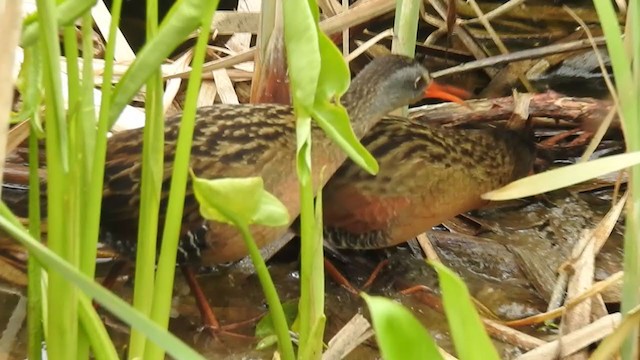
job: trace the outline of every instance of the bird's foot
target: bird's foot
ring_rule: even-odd
[[[256,340],[254,336],[244,334],[234,331],[244,327],[255,324],[264,314],[261,314],[253,318],[242,321],[236,322],[231,324],[221,325],[215,320],[215,316],[213,316],[214,321],[213,324],[210,320],[203,316],[203,320],[204,324],[201,329],[207,331],[212,338],[218,339],[223,336],[236,338],[237,339],[242,339],[251,341]],[[210,315],[213,315],[212,311]]]
[[[585,131],[579,128],[575,128],[570,130],[564,131],[558,134],[548,138],[538,144],[543,148],[550,149],[559,146],[565,148],[569,148],[586,145],[592,137],[594,133],[590,131]],[[560,145],[560,142],[574,135],[578,136],[565,144]]]
[[[351,283],[330,261],[325,258],[324,263],[327,273],[335,282],[339,284],[349,292],[355,296],[359,296],[360,291],[368,289],[373,283],[379,274],[383,267],[389,263],[389,260],[386,259],[380,262],[374,269],[367,280],[363,285],[361,289],[359,290],[351,284]]]
[[[249,340],[255,340],[255,337],[235,332],[236,330],[249,325],[255,324],[264,314],[261,314],[253,318],[231,324],[221,325],[210,306],[202,289],[198,283],[194,273],[192,269],[185,265],[180,266],[186,281],[190,288],[196,301],[197,306],[202,318],[203,324],[202,330],[207,330],[212,337],[217,339],[222,336],[226,336]]]

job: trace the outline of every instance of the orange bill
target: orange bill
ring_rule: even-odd
[[[468,99],[471,95],[468,91],[452,86],[440,84],[433,80],[432,80],[425,90],[424,94],[425,98],[434,98],[452,102],[455,102],[459,104],[464,105],[463,99]]]

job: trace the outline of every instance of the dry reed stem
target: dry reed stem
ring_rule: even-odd
[[[323,353],[322,358],[324,360],[338,360],[343,358],[358,346],[372,336],[374,332],[369,322],[360,314],[356,314],[336,333],[328,343],[328,349]]]
[[[342,31],[347,28],[361,24],[374,18],[392,11],[395,7],[395,0],[370,0],[363,1],[350,9],[330,18],[321,21],[319,25],[322,31],[329,35]],[[203,72],[230,67],[240,63],[252,60],[255,54],[256,49],[253,47],[246,51],[207,63],[203,67]],[[180,77],[185,78],[189,76],[189,71],[185,71],[164,76],[165,78]]]
[[[91,10],[92,17],[104,39],[108,38],[111,21],[111,15],[103,0],[99,0]],[[136,57],[128,42],[119,28],[116,28],[116,42],[114,50],[114,59],[119,62],[132,62]]]
[[[558,317],[562,315],[566,309],[571,307],[602,292],[606,289],[612,286],[621,284],[623,273],[622,271],[614,274],[602,281],[594,283],[590,288],[579,295],[566,302],[564,306],[555,309],[551,311],[516,320],[504,322],[504,325],[512,327],[528,326],[550,320]]]
[[[621,321],[621,317],[620,313],[615,313],[609,315],[594,322],[585,327],[568,334],[557,340],[545,344],[520,356],[515,360],[544,360],[567,356],[605,337],[614,331],[616,327]]]
[[[21,31],[22,7],[22,1],[9,1],[0,6],[0,33],[3,34],[3,45],[6,49],[0,55],[0,174],[4,173],[4,166],[7,148],[7,141],[11,112],[13,105],[15,70],[19,65],[16,59],[16,52]],[[0,186],[3,180],[0,177]]]

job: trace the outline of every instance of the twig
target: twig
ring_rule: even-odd
[[[526,0],[511,0],[485,14],[484,17],[487,20],[491,20],[500,16],[512,9],[522,4]],[[459,23],[466,25],[481,22],[481,18],[475,18],[467,20],[463,20]]]
[[[509,119],[514,111],[514,100],[512,96],[500,98],[472,100],[466,102],[473,111],[457,104],[448,103],[415,107],[410,110],[409,116],[414,119],[423,119],[431,124],[454,126],[466,123],[481,122],[486,122]],[[580,123],[588,122],[599,123],[613,104],[608,101],[589,98],[567,97],[552,91],[547,92],[532,95],[529,105],[529,114],[531,118],[541,117]]]
[[[434,72],[430,75],[435,78],[454,74],[493,66],[512,62],[540,58],[551,55],[566,52],[574,51],[591,47],[590,41],[586,39],[567,43],[551,45],[515,52],[505,55],[500,55],[469,62],[442,70]],[[605,37],[597,37],[593,39],[594,45],[601,46],[606,44]]]
[[[494,338],[513,345],[525,350],[535,349],[547,343],[546,342],[537,338],[519,331],[495,321],[487,319],[482,319],[483,322],[488,333]]]
[[[614,313],[598,320],[589,325],[564,336],[560,339],[550,342],[524,354],[515,360],[539,360],[556,358],[556,356],[563,357],[567,356],[595,342],[600,340],[612,332],[621,321],[621,317],[620,313]]]
[[[328,343],[328,348],[324,353],[321,360],[335,360],[342,359],[363,342],[370,338],[374,333],[369,322],[360,314],[356,314],[344,325]]]
[[[573,298],[563,306],[548,312],[531,316],[526,318],[505,322],[504,325],[514,327],[527,326],[549,320],[561,316],[567,308],[569,308],[581,302],[586,299],[588,299],[601,292],[613,285],[620,284],[623,276],[623,272],[619,272],[612,275],[608,278],[592,285],[590,289]]]
[[[395,3],[393,0],[370,0],[361,3],[361,4],[330,18],[321,21],[319,25],[322,31],[329,35],[343,30],[350,27],[361,24],[371,19],[389,12],[394,9]],[[255,54],[256,48],[252,48],[244,52],[207,63],[203,65],[203,72],[234,66],[240,63],[252,60]],[[187,78],[190,73],[190,68],[189,71],[178,72],[164,77],[166,79],[176,77]]]
[[[425,233],[423,233],[419,235],[418,234],[417,239],[419,244],[425,254],[426,258],[430,261],[434,261],[441,262],[440,258],[438,257],[437,253],[434,248],[433,245],[428,237]]]
[[[595,241],[589,230],[584,230],[584,235],[587,239],[583,246],[579,246],[583,241],[579,241],[572,251],[575,258],[573,265],[573,274],[570,279],[567,286],[567,300],[570,300],[586,290],[592,286],[595,267],[595,255],[597,251],[595,248]],[[584,299],[586,300],[565,312],[561,328],[563,334],[572,332],[588,325],[591,321],[592,303],[591,299]],[[586,360],[588,355],[584,349],[567,357],[567,360]]]
[[[380,33],[363,43],[357,48],[346,56],[345,59],[348,63],[349,62],[356,58],[363,53],[368,49],[383,39],[387,37],[393,36],[393,29],[390,28]]]

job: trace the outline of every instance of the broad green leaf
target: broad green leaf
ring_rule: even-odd
[[[378,170],[378,165],[375,159],[359,141],[352,128],[347,111],[339,102],[339,98],[347,91],[350,81],[349,70],[345,61],[336,47],[325,34],[321,33],[318,38],[322,55],[322,65],[314,107],[314,118],[318,124],[324,131],[347,155],[352,160],[371,174],[376,174]]]
[[[224,178],[209,180],[199,178],[192,174],[194,194],[200,205],[200,212],[204,218],[230,224],[237,225],[236,220],[246,224],[258,224],[275,227],[289,225],[289,217],[287,208],[273,195],[266,191],[261,177],[235,178]]]
[[[304,1],[283,1],[284,19],[284,36],[287,48],[286,52],[292,95],[294,99],[293,103],[298,116],[306,117],[312,109],[320,73],[321,61],[317,37],[318,29],[308,2]]]
[[[361,293],[369,308],[376,337],[383,358],[387,360],[426,359],[442,359],[442,358],[434,341],[427,331],[413,315],[403,306],[387,298],[375,296],[370,296],[364,293]]]
[[[346,62],[338,49],[325,33],[319,31],[318,36],[319,49],[322,56],[320,74],[315,100],[337,99],[347,91],[350,83],[350,72]]]
[[[274,227],[285,226],[290,223],[288,211],[282,202],[276,197],[263,189],[259,201],[258,208],[252,220],[253,224],[259,224]]]
[[[200,212],[204,218],[230,224],[235,224],[236,219],[244,224],[250,224],[254,216],[257,212],[263,190],[263,181],[261,177],[241,178],[226,178],[207,180],[199,178],[192,174],[193,187],[195,196],[200,205]]]
[[[596,160],[566,166],[541,173],[515,181],[499,189],[483,194],[481,198],[489,200],[507,200],[520,198],[535,195],[562,188],[572,185],[638,164],[640,164],[640,152],[634,152],[604,157]]]
[[[473,304],[469,293],[465,284],[455,273],[439,262],[432,262],[431,264],[438,273],[442,295],[444,308],[451,334],[458,356],[462,360],[488,360],[493,359],[500,360],[497,352],[486,332]]]
[[[373,175],[377,174],[379,167],[377,161],[359,141],[351,127],[346,110],[342,106],[338,106],[327,101],[320,103],[316,103],[314,110],[314,117],[318,124],[333,141],[346,153],[349,158],[368,172]]]

